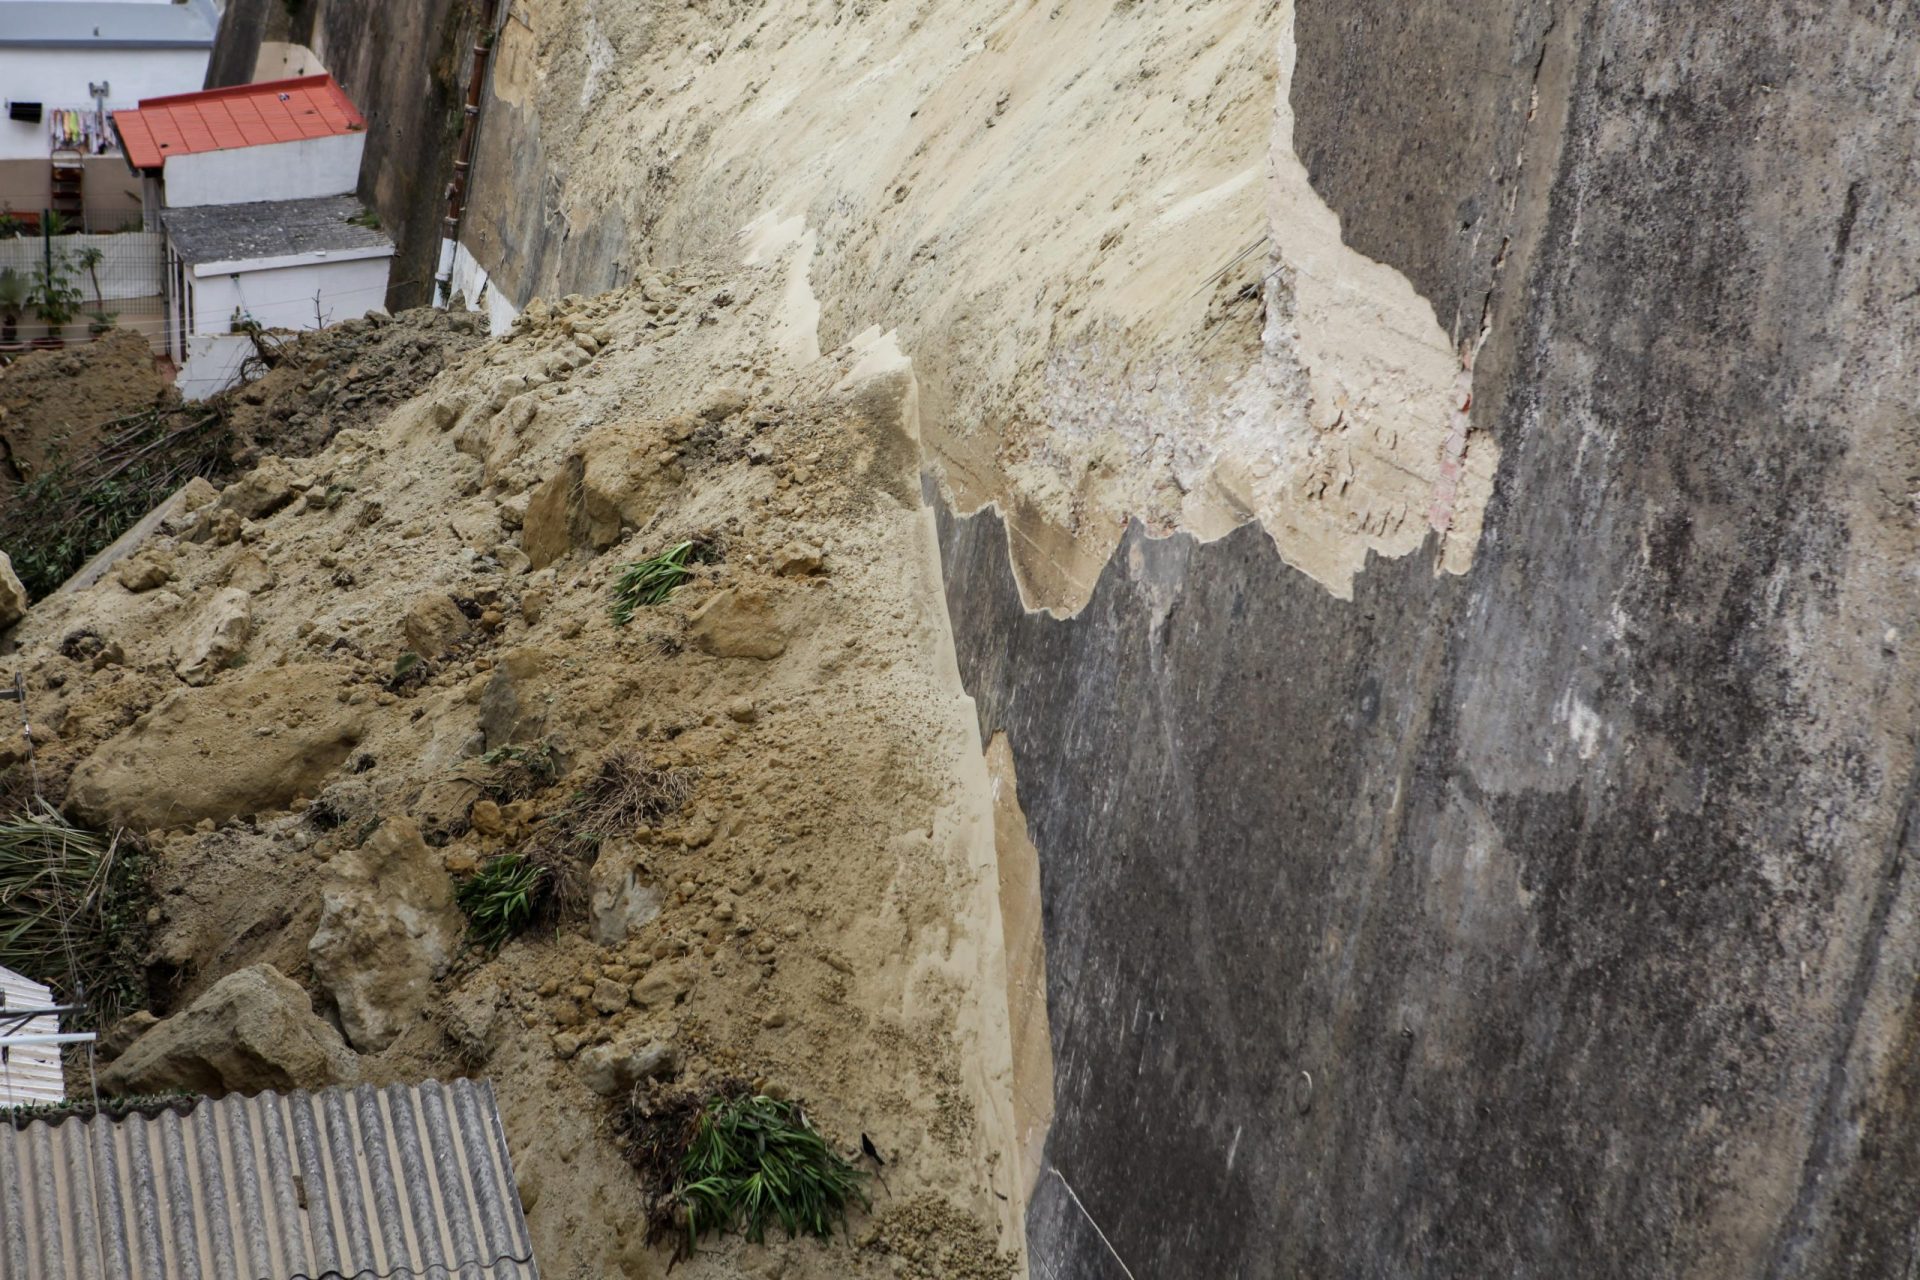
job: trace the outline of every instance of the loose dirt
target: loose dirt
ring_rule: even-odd
[[[216,499],[175,516],[122,573],[34,607],[0,672],[26,672],[46,785],[97,810],[147,815],[158,869],[153,966],[177,1009],[234,969],[266,960],[328,1000],[307,953],[335,865],[388,818],[412,818],[455,881],[489,857],[543,841],[609,759],[669,772],[691,783],[684,804],[601,844],[600,858],[630,876],[599,942],[582,914],[488,955],[465,950],[390,1044],[359,1059],[363,1080],[479,1073],[496,1081],[543,1273],[558,1277],[663,1275],[668,1253],[645,1245],[642,1191],[612,1132],[613,1104],[586,1083],[593,1047],[643,1038],[671,1045],[683,1084],[738,1076],[803,1099],[820,1128],[856,1159],[864,1134],[886,1162],[848,1242],[712,1242],[674,1272],[691,1278],[1020,1275],[1021,1171],[988,772],[950,648],[929,517],[917,500],[917,384],[887,343],[870,334],[822,355],[794,347],[790,266],[700,263],[596,299],[532,306],[505,340],[464,350],[450,329],[403,338],[409,368],[446,367],[389,414],[333,358],[275,372],[259,408],[290,404],[273,380],[333,397],[284,427],[332,441],[307,460],[270,458]],[[616,625],[608,597],[620,566],[693,538],[707,554],[672,598]],[[269,787],[246,780],[259,761],[313,757]],[[166,761],[164,795],[143,776]]]

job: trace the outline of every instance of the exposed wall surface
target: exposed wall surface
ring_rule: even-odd
[[[206,48],[130,48],[66,49],[0,48],[0,106],[9,101],[40,102],[45,110],[73,109],[92,114],[96,103],[89,93],[91,83],[104,82],[111,86],[105,104],[108,110],[137,107],[140,98],[192,91],[201,87],[210,56]],[[40,122],[13,121],[0,112],[0,160],[31,158],[45,161],[51,150],[50,124],[45,118]]]
[[[913,362],[960,667],[1038,853],[1043,954],[1054,1102],[1027,1230],[1034,1272],[1047,1277],[1345,1275],[1890,1275],[1916,1265],[1920,931],[1914,882],[1920,642],[1914,191],[1910,15],[1870,7],[1626,6],[1532,0],[1156,5],[738,6],[528,0],[502,28],[466,246],[509,303],[642,277],[650,260],[753,253],[813,264],[790,301],[793,351],[831,351],[875,325]]]
[[[400,5],[379,0],[305,0],[291,7],[282,0],[229,0],[208,76],[209,87],[251,83],[265,44],[303,45],[338,80],[368,122],[358,194],[377,212],[397,247],[388,303],[396,309],[428,302],[440,239],[445,187],[450,178],[477,19],[472,0],[418,0]]]
[[[169,156],[164,163],[164,200],[167,207],[178,208],[311,198],[354,193],[357,186],[367,137],[363,132],[232,149]]]

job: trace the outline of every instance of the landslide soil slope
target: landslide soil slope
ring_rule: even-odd
[[[792,320],[784,268],[686,268],[602,298],[534,306],[504,340],[454,354],[427,392],[299,462],[270,458],[220,496],[174,518],[133,560],[89,589],[43,600],[16,629],[0,674],[26,673],[44,786],[92,818],[146,828],[156,853],[153,972],[173,977],[167,1007],[184,1008],[226,974],[265,962],[300,981],[360,1042],[354,1072],[367,1082],[478,1073],[496,1082],[543,1273],[558,1277],[660,1274],[668,1254],[644,1244],[642,1189],[611,1131],[615,1103],[588,1085],[594,1047],[654,1040],[671,1047],[682,1084],[754,1079],[803,1099],[820,1128],[856,1159],[863,1133],[887,1159],[850,1243],[715,1241],[674,1271],[689,1276],[1001,1276],[1021,1272],[1018,1221],[1025,1193],[1010,1123],[1011,1064],[987,777],[955,671],[927,516],[918,504],[915,382],[880,342],[795,361],[779,341]],[[415,858],[406,883],[458,882],[489,857],[535,844],[610,759],[690,779],[686,801],[605,841],[631,875],[619,918],[597,935],[579,913],[488,955],[470,946],[439,970],[421,999],[389,992],[399,1032],[383,1045],[338,1009],[369,996],[309,946],[347,872],[370,856]],[[609,615],[609,592],[621,565],[691,537],[707,550],[691,581],[623,626]],[[417,823],[426,844],[392,838]]]

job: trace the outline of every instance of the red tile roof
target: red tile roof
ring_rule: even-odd
[[[190,93],[143,99],[137,109],[112,112],[112,119],[132,168],[157,171],[169,156],[341,135],[366,129],[365,121],[331,75],[318,75]]]

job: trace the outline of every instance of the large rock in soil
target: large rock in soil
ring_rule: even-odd
[[[770,659],[780,656],[785,650],[788,636],[769,594],[750,585],[720,591],[691,617],[689,634],[695,646],[713,656]]]
[[[348,1041],[363,1052],[383,1050],[417,1017],[432,995],[432,984],[452,960],[464,930],[464,918],[453,900],[453,887],[439,855],[424,843],[418,826],[409,818],[390,817],[362,848],[335,858],[333,879],[323,888],[321,921],[308,946],[316,979],[333,999]]]
[[[633,932],[661,914],[661,895],[651,883],[638,846],[625,839],[608,841],[602,845],[590,872],[590,929],[593,940],[602,945],[614,945],[624,942]]]
[[[30,603],[26,589],[14,572],[9,557],[4,551],[0,551],[0,631],[5,630],[25,615]]]
[[[126,730],[101,746],[75,769],[67,799],[76,815],[93,825],[151,829],[286,807],[297,796],[313,796],[353,750],[364,732],[360,710],[338,701],[341,677],[335,668],[320,663],[246,671],[215,686],[174,691]]]
[[[224,977],[184,1011],[146,1030],[100,1075],[101,1093],[140,1094],[182,1089],[213,1095],[266,1090],[311,1089],[354,1080],[358,1061],[332,1026],[314,1013],[306,991],[269,964],[257,964]]]
[[[251,635],[251,605],[248,591],[227,586],[218,591],[196,615],[176,649],[176,673],[190,685],[206,685],[240,655]]]
[[[445,594],[434,594],[418,598],[409,609],[403,621],[403,633],[409,649],[427,659],[437,660],[446,656],[472,635],[472,624],[453,599]]]

